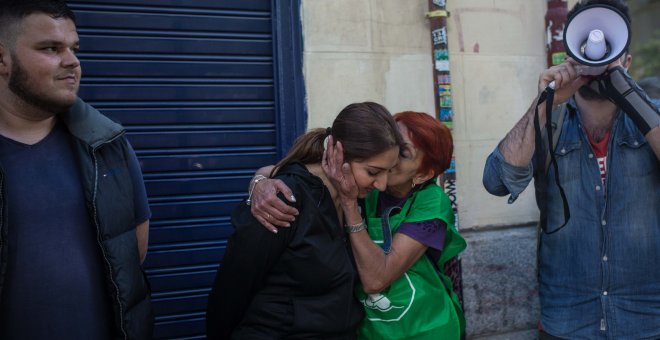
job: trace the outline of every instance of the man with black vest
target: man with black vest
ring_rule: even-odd
[[[153,331],[153,316],[148,285],[140,265],[146,254],[150,213],[139,165],[134,152],[124,135],[124,129],[78,98],[81,69],[76,53],[79,46],[74,14],[62,0],[21,0],[0,2],[0,339],[151,339]]]

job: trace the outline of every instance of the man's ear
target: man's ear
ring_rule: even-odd
[[[623,57],[622,61],[622,65],[624,69],[628,70],[632,63],[633,58],[631,54],[632,53],[626,52]]]

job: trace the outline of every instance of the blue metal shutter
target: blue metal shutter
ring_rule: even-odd
[[[101,111],[124,125],[141,163],[152,212],[149,252],[145,266],[153,291],[153,301],[156,314],[155,338],[202,338],[205,331],[205,312],[207,297],[228,237],[232,232],[229,215],[234,206],[245,197],[249,179],[257,167],[275,162],[304,128],[302,106],[300,49],[295,27],[299,25],[297,1],[272,2],[265,0],[94,0],[90,1],[68,1],[77,16],[83,74],[80,96]],[[291,35],[281,34],[280,28]]]

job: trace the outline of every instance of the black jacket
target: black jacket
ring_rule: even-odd
[[[297,200],[295,204],[300,214],[290,228],[280,228],[277,234],[272,233],[259,224],[250,213],[250,208],[243,202],[233,211],[232,222],[236,229],[230,240],[209,299],[207,314],[207,332],[210,339],[226,339],[231,337],[237,339],[274,338],[352,339],[363,316],[362,306],[355,298],[353,292],[357,277],[342,228],[339,224],[335,207],[329,193],[320,178],[313,175],[300,163],[291,163],[280,169],[276,177],[282,180],[292,189]]]

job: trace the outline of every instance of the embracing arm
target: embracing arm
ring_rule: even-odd
[[[278,193],[282,193],[285,198],[291,203],[295,203],[296,199],[291,190],[283,181],[269,177],[274,166],[270,165],[258,169],[254,178],[250,181],[249,192],[250,208],[253,215],[265,228],[274,233],[278,232],[276,226],[281,227],[289,227],[299,213],[297,209],[278,198]]]
[[[367,231],[362,231],[350,235],[351,244],[354,254],[359,276],[363,285],[365,292],[369,294],[373,293],[377,293],[388,287],[393,282],[399,278],[423,256],[427,249],[426,246],[404,234],[400,233],[396,233],[393,238],[391,252],[386,255],[369,237]]]
[[[387,255],[382,249],[372,241],[366,229],[360,231],[348,233],[360,278],[366,293],[375,293],[380,292],[405,273],[427,250],[426,246],[404,234],[398,233],[393,238],[391,250]],[[364,222],[357,203],[358,189],[352,174],[349,163],[343,163],[343,147],[339,141],[334,146],[331,138],[322,161],[322,167],[324,172],[338,192],[340,198],[344,221],[345,225],[356,225]]]
[[[390,252],[386,255],[381,248],[372,241],[366,229],[358,232],[349,233],[350,240],[359,276],[366,293],[377,293],[388,287],[393,282],[399,278],[424,255],[427,249],[425,245],[402,233],[396,233],[393,238]],[[357,208],[357,202],[342,202],[342,208],[347,224],[361,223],[362,219]]]

